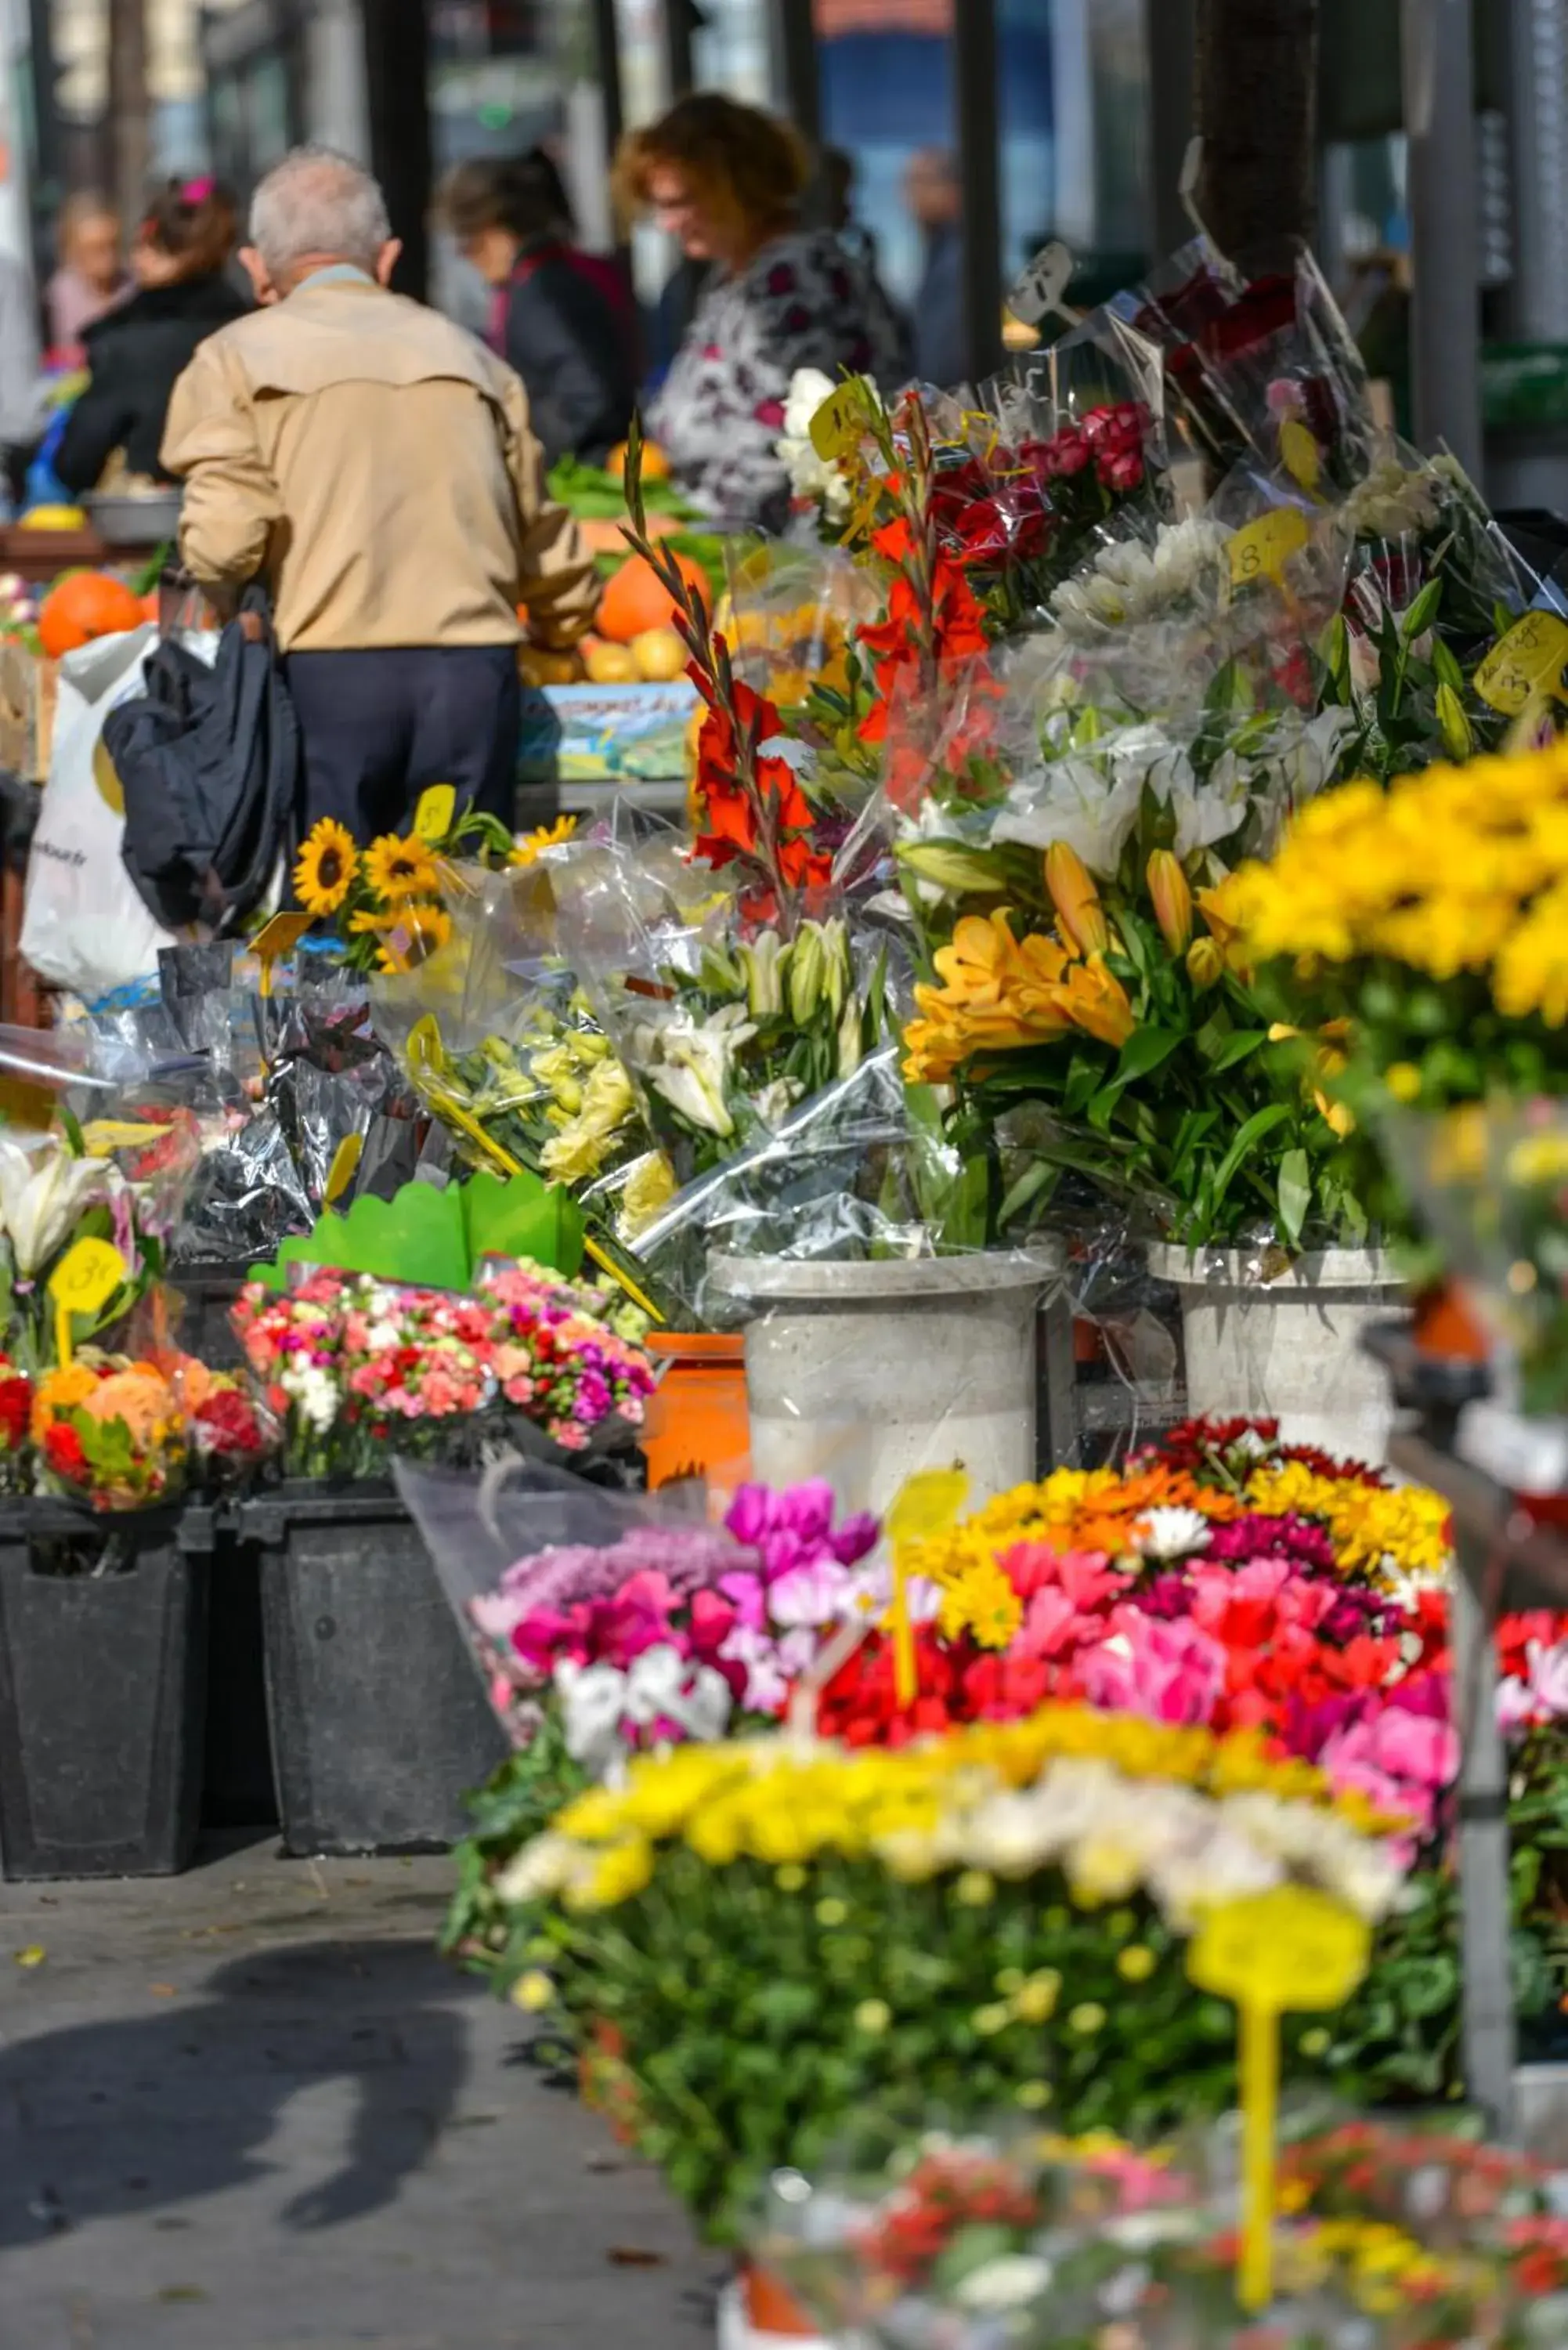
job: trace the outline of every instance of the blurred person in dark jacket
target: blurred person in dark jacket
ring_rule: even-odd
[[[120,458],[124,474],[168,481],[159,454],[173,387],[205,338],[244,315],[247,306],[224,272],[237,238],[235,202],[220,184],[206,177],[168,182],[149,208],[132,250],[131,265],[140,290],[86,329],[85,345],[91,381],[72,410],[54,467],[62,484],[78,494],[98,487],[112,460]]]
[[[919,380],[943,389],[955,388],[967,373],[967,347],[964,322],[961,189],[952,156],[932,149],[917,154],[909,163],[905,181],[906,202],[924,237],[924,262],[921,279],[913,307],[915,372]]]
[[[514,161],[473,161],[455,167],[441,191],[441,214],[461,252],[495,292],[491,346],[520,376],[527,391],[531,421],[549,464],[569,455],[597,463],[628,433],[636,391],[633,319],[628,307],[618,309],[594,260],[573,247],[569,221],[561,216],[565,193],[548,159],[531,155]]]

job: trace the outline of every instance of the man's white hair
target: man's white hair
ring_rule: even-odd
[[[273,279],[284,277],[304,259],[328,256],[371,271],[391,232],[384,197],[377,180],[352,158],[324,145],[306,145],[295,149],[265,175],[254,192],[249,213],[249,237]]]

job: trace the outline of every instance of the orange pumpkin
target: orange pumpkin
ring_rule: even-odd
[[[677,608],[673,598],[645,557],[633,555],[609,579],[603,592],[597,622],[598,633],[613,641],[628,645],[636,636],[671,626]],[[686,583],[706,609],[709,600],[709,582],[701,566],[689,556],[677,555],[676,559]]]
[[[84,570],[69,573],[54,586],[40,607],[37,624],[40,640],[47,655],[57,659],[98,638],[140,627],[143,618],[142,602],[124,582],[102,572]]]

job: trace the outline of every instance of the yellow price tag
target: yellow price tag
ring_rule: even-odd
[[[1475,690],[1490,707],[1508,716],[1521,715],[1532,700],[1544,692],[1563,700],[1563,671],[1568,661],[1568,622],[1552,612],[1531,612],[1511,628],[1482,662],[1474,678]]]
[[[324,1191],[325,1204],[333,1206],[352,1183],[362,1156],[364,1138],[358,1132],[344,1137],[337,1147],[330,1165]]]
[[[416,807],[413,822],[413,834],[428,844],[438,844],[443,841],[452,828],[456,808],[456,788],[448,783],[430,786],[421,795]]]
[[[893,1554],[893,1588],[892,1602],[896,1702],[902,1708],[912,1704],[918,1693],[918,1674],[913,1627],[909,1602],[910,1545],[946,1532],[955,1522],[971,1488],[967,1471],[956,1470],[919,1471],[906,1482],[888,1511],[886,1525]]]
[[[99,1118],[89,1122],[82,1128],[82,1143],[88,1156],[105,1157],[114,1151],[159,1139],[171,1131],[168,1123]]]
[[[275,915],[252,940],[252,947],[261,964],[260,993],[264,998],[271,996],[275,962],[292,953],[300,940],[311,928],[314,917],[303,911],[286,911]]]
[[[1279,438],[1281,455],[1286,469],[1300,485],[1309,491],[1314,490],[1322,473],[1322,456],[1318,442],[1309,428],[1296,418],[1287,418],[1281,425]]]
[[[1275,510],[1245,525],[1233,534],[1228,545],[1231,582],[1238,587],[1260,578],[1282,580],[1286,562],[1310,540],[1310,530],[1306,519],[1295,507],[1286,506]]]
[[[865,378],[855,376],[835,389],[812,417],[809,431],[814,448],[824,460],[833,460],[857,446],[871,412],[868,390]]]
[[[1251,2312],[1266,2307],[1272,2296],[1273,2228],[1277,2203],[1277,2116],[1279,2080],[1279,2019],[1282,2012],[1319,2012],[1339,2006],[1362,1981],[1370,1961],[1371,1934],[1366,1920],[1329,1897],[1304,1887],[1282,1887],[1217,1908],[1204,1918],[1188,1950],[1187,1971],[1197,1988],[1234,2002],[1240,2015],[1240,2064],[1243,2129],[1244,2224],[1238,2295]]]
[[[48,1290],[56,1308],[57,1350],[62,1366],[72,1358],[72,1317],[96,1315],[127,1278],[129,1269],[122,1254],[111,1243],[98,1238],[83,1238],[68,1250],[50,1277]]]

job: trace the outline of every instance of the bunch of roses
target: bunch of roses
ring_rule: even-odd
[[[4,1351],[0,1351],[0,1494],[26,1490],[27,1469],[26,1458],[34,1392],[29,1379]]]
[[[104,1512],[138,1509],[178,1492],[185,1464],[185,1431],[175,1392],[163,1372],[152,1365],[85,1349],[75,1360],[47,1374],[36,1385],[32,1404],[31,1430],[46,1487]]]
[[[181,1361],[173,1383],[184,1422],[188,1447],[203,1482],[213,1486],[236,1483],[256,1469],[276,1449],[278,1427],[271,1412],[256,1399],[243,1375],[211,1368],[193,1357]]]
[[[549,1547],[510,1568],[495,1592],[472,1599],[468,1609],[492,1682],[493,1700],[518,1743],[526,1743],[538,1721],[540,1698],[553,1693],[569,1756],[596,1776],[628,1747],[721,1735],[735,1708],[769,1714],[785,1700],[792,1679],[809,1668],[824,1631],[866,1608],[882,1613],[891,1596],[885,1574],[857,1569],[878,1538],[876,1521],[861,1516],[835,1528],[833,1494],[826,1483],[813,1482],[783,1493],[751,1485],[740,1491],[720,1532],[654,1524],[635,1528],[611,1545]]]

